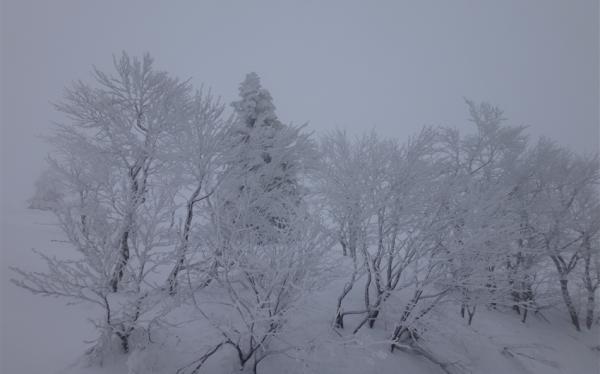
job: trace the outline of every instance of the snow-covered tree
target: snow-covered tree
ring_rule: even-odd
[[[209,321],[223,339],[207,353],[179,371],[197,372],[208,358],[224,346],[233,347],[242,368],[252,365],[255,370],[261,360],[269,354],[269,345],[285,327],[288,315],[319,280],[323,264],[321,259],[329,244],[316,215],[312,215],[304,198],[307,192],[301,181],[310,166],[314,148],[308,134],[302,132],[303,128],[282,124],[275,115],[270,94],[261,87],[257,75],[252,72],[240,86],[241,101],[233,103],[236,116],[232,125],[225,133],[227,148],[222,154],[223,166],[217,175],[219,185],[206,195],[205,203],[208,213],[199,235],[192,240],[193,244],[207,254],[214,270],[209,287],[206,281],[195,282],[193,277],[188,278],[192,291],[191,297],[200,316]],[[209,306],[216,302],[224,306],[215,313]]]
[[[535,200],[529,205],[531,228],[538,238],[541,251],[554,265],[559,282],[562,297],[575,329],[580,330],[579,314],[570,289],[574,272],[581,258],[580,250],[588,237],[586,233],[595,231],[594,224],[581,226],[581,221],[578,215],[595,214],[578,209],[585,200],[584,195],[587,191],[596,190],[599,180],[598,158],[588,158],[574,154],[543,138],[531,152],[530,161],[534,171],[531,175],[531,193],[535,195]]]
[[[175,295],[178,285],[178,277],[186,266],[202,272],[208,281],[211,275],[211,265],[198,267],[190,253],[190,247],[193,242],[194,228],[197,224],[198,219],[206,219],[208,212],[199,215],[200,204],[213,194],[220,185],[225,176],[224,169],[224,162],[233,145],[228,137],[231,127],[231,118],[223,118],[225,106],[210,93],[204,94],[197,92],[191,103],[192,107],[190,120],[177,127],[171,135],[168,146],[172,151],[171,163],[166,173],[170,174],[177,181],[178,197],[181,201],[178,210],[183,220],[179,224],[175,263],[168,277],[167,281],[170,293]]]
[[[581,240],[579,243],[579,256],[583,262],[583,267],[580,272],[583,286],[586,295],[585,299],[585,321],[587,329],[591,329],[594,322],[594,317],[596,310],[596,293],[600,286],[600,202],[597,183],[590,183],[576,198],[572,206],[573,218],[573,230],[581,236]]]
[[[285,232],[281,232],[277,240],[269,243],[257,243],[254,230],[248,230],[243,226],[230,227],[227,231],[232,233],[224,244],[219,227],[215,227],[210,236],[206,238],[206,244],[221,252],[220,259],[222,265],[219,276],[206,288],[192,296],[195,307],[202,318],[208,320],[220,337],[220,341],[201,357],[180,369],[180,373],[197,373],[211,356],[223,347],[232,347],[241,369],[248,368],[255,373],[260,362],[276,351],[273,344],[288,348],[284,341],[277,339],[285,330],[289,319],[297,308],[306,301],[306,297],[320,285],[324,269],[323,256],[330,246],[330,242],[319,224],[301,211],[296,211]],[[219,309],[212,309],[210,305],[219,305]],[[241,205],[239,209],[243,210],[250,207]]]
[[[344,256],[349,255],[354,259],[366,239],[368,223],[373,214],[370,200],[369,202],[370,182],[368,163],[369,152],[376,151],[381,144],[374,133],[356,140],[355,142],[351,141],[346,133],[338,131],[321,139],[320,148],[320,161],[318,173],[315,177],[317,187],[327,211],[328,219],[333,226],[331,230],[341,246]],[[380,174],[380,179],[386,176]],[[386,156],[393,156],[389,152]]]
[[[251,72],[239,86],[240,100],[232,103],[236,116],[236,120],[230,135],[233,141],[233,149],[227,163],[227,172],[230,182],[220,190],[220,196],[228,201],[230,205],[235,205],[240,197],[252,200],[253,208],[247,211],[246,224],[250,227],[254,227],[262,236],[258,239],[267,242],[279,230],[285,227],[292,218],[287,215],[294,211],[293,206],[299,204],[303,191],[299,188],[299,171],[306,166],[305,161],[311,156],[310,151],[311,144],[307,134],[302,133],[303,127],[282,124],[277,118],[271,96],[268,91],[261,86],[259,76]]]
[[[507,126],[501,110],[487,103],[478,104],[467,100],[471,121],[475,126],[475,131],[462,136],[459,132],[453,129],[441,129],[439,143],[446,183],[450,188],[448,198],[444,206],[451,223],[448,239],[451,273],[461,298],[461,314],[468,313],[470,324],[478,304],[492,304],[503,303],[511,293],[511,284],[507,281],[503,266],[506,260],[506,249],[511,248],[517,239],[518,229],[518,217],[511,208],[510,197],[516,183],[513,170],[523,157],[527,140],[523,133],[524,128]]]
[[[55,107],[66,116],[66,122],[57,127],[49,140],[54,147],[44,179],[58,185],[49,208],[57,219],[68,246],[77,252],[74,256],[62,260],[41,254],[50,269],[45,273],[33,273],[17,269],[19,276],[15,283],[37,294],[65,297],[98,305],[103,310],[103,317],[96,322],[101,335],[92,352],[100,359],[115,338],[124,352],[131,350],[131,337],[143,335],[148,326],[147,319],[157,316],[152,310],[160,301],[158,284],[165,282],[155,276],[157,269],[168,263],[170,251],[175,242],[173,215],[175,208],[175,180],[164,172],[171,162],[170,137],[177,127],[193,120],[194,108],[190,85],[153,68],[153,59],[147,54],[141,60],[124,54],[114,60],[115,75],[93,69],[94,83],[77,82],[67,90],[63,101]]]
[[[399,302],[394,296],[401,291],[414,291],[413,299],[400,314],[398,324],[393,335],[393,340],[398,340],[408,332],[412,334],[411,323],[424,317],[449,290],[436,289],[436,282],[444,275],[443,268],[444,258],[432,256],[437,247],[436,232],[441,231],[444,224],[440,218],[438,182],[440,171],[434,161],[436,134],[432,129],[426,129],[401,147],[391,141],[380,140],[374,133],[352,141],[342,132],[335,133],[325,138],[322,144],[322,171],[319,177],[318,186],[328,212],[329,230],[351,258],[353,265],[351,276],[338,297],[335,320],[335,327],[343,328],[345,315],[362,315],[352,332],[356,333],[367,324],[372,328],[383,307],[393,298],[393,303]],[[353,309],[343,308],[347,298],[356,287],[362,287],[365,308]]]

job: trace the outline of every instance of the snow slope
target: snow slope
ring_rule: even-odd
[[[168,332],[155,336],[156,343],[142,351],[135,351],[128,357],[117,355],[102,367],[86,367],[80,358],[88,345],[83,342],[95,338],[91,325],[86,320],[93,311],[85,305],[67,306],[65,300],[48,299],[32,295],[9,284],[9,266],[25,266],[29,269],[40,270],[44,267],[28,249],[33,248],[60,253],[61,244],[53,241],[60,237],[51,224],[51,217],[41,212],[23,210],[2,214],[2,320],[1,373],[13,374],[63,373],[104,374],[172,373],[199,356],[218,342],[218,334],[188,306],[177,307],[168,318],[174,325]],[[459,317],[457,305],[446,304],[432,316],[433,321],[424,335],[425,347],[440,360],[449,363],[448,369],[456,373],[515,374],[583,374],[600,372],[600,351],[593,348],[600,346],[599,331],[576,333],[558,308],[545,313],[546,320],[533,316],[524,324],[511,312],[480,310],[470,327]],[[392,320],[379,319],[373,329],[363,329],[354,337],[349,329],[334,331],[331,327],[335,301],[344,281],[340,270],[339,278],[310,297],[296,312],[284,334],[272,346],[277,352],[260,363],[259,372],[264,374],[305,373],[357,374],[362,373],[406,373],[419,374],[442,373],[441,368],[421,357],[397,351],[390,353],[389,346],[385,341],[393,324]],[[202,372],[220,374],[238,371],[233,351],[226,348],[208,360]],[[298,345],[303,349],[288,349]],[[347,325],[352,325],[352,319],[348,319]]]

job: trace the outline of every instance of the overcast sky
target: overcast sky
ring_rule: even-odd
[[[595,151],[598,147],[599,56],[598,1],[591,1],[363,1],[143,1],[53,1],[2,0],[2,100],[2,214],[21,207],[30,194],[47,149],[36,135],[43,134],[58,117],[48,102],[59,100],[64,86],[74,79],[87,79],[92,64],[109,69],[112,54],[125,50],[136,55],[148,50],[155,57],[157,66],[178,76],[209,85],[228,102],[235,99],[238,84],[249,71],[257,71],[272,94],[281,120],[298,124],[309,121],[311,128],[320,131],[341,127],[353,133],[374,128],[384,135],[404,138],[423,125],[466,126],[467,113],[462,97],[488,101],[503,108],[511,123],[529,125],[531,134],[548,136],[581,151]]]

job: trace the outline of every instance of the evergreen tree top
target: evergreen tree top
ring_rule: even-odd
[[[265,126],[281,127],[282,126],[275,113],[275,106],[271,95],[268,90],[262,87],[258,73],[252,72],[247,74],[244,80],[239,87],[239,92],[240,100],[233,102],[232,105],[238,117],[242,123],[251,128]]]

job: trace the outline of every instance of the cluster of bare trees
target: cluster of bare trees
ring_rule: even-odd
[[[149,344],[153,328],[161,326],[162,317],[181,301],[193,305],[199,317],[207,320],[221,338],[209,351],[179,371],[196,373],[213,354],[225,347],[233,348],[241,367],[256,367],[270,353],[268,344],[283,331],[290,313],[322,279],[325,259],[337,258],[331,249],[338,243],[350,269],[348,279],[335,302],[334,328],[347,328],[351,316],[353,334],[376,323],[387,310],[396,324],[389,334],[392,349],[415,343],[430,312],[443,302],[455,302],[471,324],[478,306],[515,308],[525,322],[528,311],[537,311],[553,302],[558,290],[575,328],[580,329],[581,309],[585,310],[585,323],[589,329],[594,321],[595,294],[600,284],[598,158],[574,154],[545,139],[531,146],[522,127],[505,126],[501,110],[487,104],[467,103],[476,130],[465,135],[450,128],[426,128],[404,143],[380,139],[373,133],[352,140],[344,132],[334,132],[315,143],[303,128],[282,124],[277,117],[270,93],[261,86],[258,76],[251,72],[240,86],[240,100],[233,103],[231,115],[224,104],[209,92],[195,92],[189,81],[181,81],[155,69],[149,55],[137,60],[124,54],[114,60],[115,73],[111,75],[94,68],[92,84],[76,82],[56,107],[66,118],[49,139],[54,148],[31,205],[52,212],[75,256],[59,259],[41,254],[49,268],[43,274],[17,269],[16,284],[40,295],[64,297],[97,305],[103,316],[95,321],[100,335],[89,356],[99,363],[116,348],[126,353]],[[349,298],[361,297],[363,307],[347,308]],[[573,288],[586,291],[585,301],[574,297]]]
[[[152,329],[161,325],[161,318],[174,305],[168,301],[176,297],[195,304],[199,315],[209,319],[223,337],[221,344],[235,347],[242,367],[253,358],[255,366],[264,357],[269,340],[281,330],[287,314],[305,290],[311,287],[318,275],[320,253],[332,242],[324,236],[317,220],[309,214],[299,180],[315,147],[302,128],[284,125],[275,116],[272,99],[255,74],[249,74],[240,86],[240,101],[234,103],[232,115],[226,115],[226,107],[209,93],[195,92],[188,81],[181,81],[153,68],[153,60],[147,55],[140,60],[124,54],[114,60],[115,74],[110,75],[94,68],[92,84],[78,82],[66,91],[65,99],[55,107],[65,115],[65,123],[59,125],[49,140],[55,147],[31,204],[54,214],[69,246],[76,250],[75,256],[59,259],[42,255],[50,270],[43,274],[14,269],[19,275],[14,283],[37,294],[65,297],[96,304],[103,316],[95,322],[100,333],[97,343],[90,350],[90,357],[100,363],[112,349],[119,349],[126,353],[149,343]],[[221,314],[230,314],[230,322],[222,322],[205,312],[197,291],[210,285],[220,289]]]
[[[600,283],[599,213],[600,207],[598,197],[599,165],[597,156],[577,155],[544,138],[532,146],[524,134],[524,128],[505,126],[501,110],[485,103],[466,102],[476,131],[465,134],[450,128],[427,128],[403,144],[378,138],[374,133],[352,139],[342,132],[331,134],[321,141],[322,162],[317,184],[327,210],[327,226],[340,245],[343,255],[351,257],[352,271],[338,298],[334,327],[345,328],[345,316],[359,316],[351,330],[354,334],[366,325],[373,327],[378,317],[388,303],[404,305],[400,313],[389,313],[396,326],[390,333],[392,351],[401,342],[416,343],[424,318],[444,300],[460,305],[460,313],[471,324],[478,306],[494,308],[511,307],[526,321],[529,311],[537,312],[561,299],[575,328],[580,329],[580,312],[584,310],[587,329],[594,323],[595,293]],[[363,308],[345,308],[350,294],[364,299]],[[582,301],[573,297],[581,290],[585,290],[586,296]],[[395,294],[407,295],[402,301]]]

